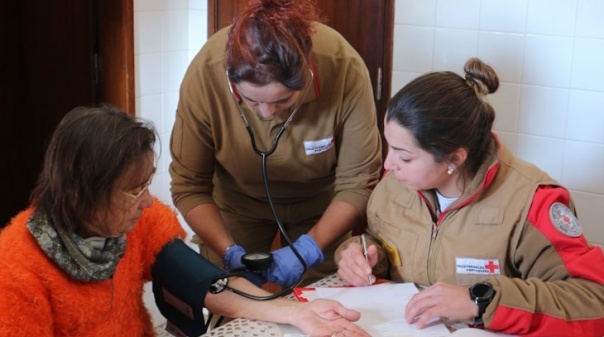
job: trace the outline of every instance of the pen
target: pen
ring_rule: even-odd
[[[361,236],[361,240],[363,252],[363,254],[365,257],[367,264],[369,264],[369,262],[367,250],[367,246],[364,233]],[[371,279],[371,275],[368,275],[368,280],[370,286],[372,283]]]

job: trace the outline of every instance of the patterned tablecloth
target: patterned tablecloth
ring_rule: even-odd
[[[284,335],[282,329],[278,324],[262,321],[238,318],[227,323],[217,328],[214,328],[202,336],[210,337],[281,337]],[[324,287],[331,286],[343,285],[347,284],[334,274],[311,284],[310,287]],[[291,294],[285,297],[288,298],[295,298]]]

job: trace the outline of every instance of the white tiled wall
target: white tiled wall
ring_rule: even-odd
[[[417,75],[434,70],[451,70],[460,73],[468,57],[478,56],[496,69],[502,82],[499,91],[489,98],[497,111],[495,128],[504,142],[521,157],[538,165],[570,189],[577,204],[580,219],[589,240],[604,245],[604,228],[599,217],[604,201],[604,0],[396,0],[395,12],[393,72],[393,94]],[[206,40],[207,30],[207,2],[203,0],[135,0],[136,98],[137,115],[154,121],[160,132],[161,150],[157,177],[152,186],[152,193],[171,204],[167,169],[170,159],[168,146],[178,95],[179,84],[189,62]],[[150,292],[146,299],[158,324],[164,320],[154,307]]]
[[[168,204],[172,204],[169,188],[169,180],[168,167],[170,160],[169,146],[170,134],[174,119],[180,83],[190,61],[207,39],[207,0],[134,0],[135,69],[136,111],[138,116],[153,121],[160,135],[157,151],[160,155],[157,165],[157,173],[151,187],[152,193]],[[166,321],[156,309],[150,284],[145,287],[145,301],[151,312],[156,326]],[[183,220],[183,227],[188,229]]]
[[[394,93],[416,76],[428,71],[451,70],[462,74],[464,62],[470,57],[477,56],[496,68],[502,82],[499,91],[489,98],[497,112],[495,128],[503,141],[519,156],[538,165],[571,190],[576,202],[580,219],[588,239],[595,243],[604,244],[604,226],[599,212],[604,205],[604,19],[604,0],[396,0],[392,88]]]

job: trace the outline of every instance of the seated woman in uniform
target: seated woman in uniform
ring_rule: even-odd
[[[368,232],[370,241],[367,264],[357,237],[341,245],[338,275],[353,285],[365,285],[379,277],[405,282],[413,282],[425,288],[410,301],[406,309],[406,320],[421,326],[439,316],[483,326],[488,329],[516,335],[545,336],[604,336],[604,256],[600,248],[589,245],[576,218],[574,205],[569,191],[541,170],[512,154],[491,130],[496,113],[484,96],[497,90],[499,81],[493,69],[477,58],[466,62],[464,78],[452,72],[436,72],[422,75],[405,86],[389,101],[384,130],[389,149],[385,164],[388,173],[373,191],[368,207]]]

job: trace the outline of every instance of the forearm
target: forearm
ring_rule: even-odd
[[[252,300],[226,290],[218,294],[207,293],[205,304],[209,311],[215,314],[230,317],[241,317],[251,319],[270,321],[277,323],[286,323],[291,324],[293,320],[292,314],[299,303],[282,298],[265,301]],[[268,292],[255,286],[244,278],[236,277],[229,278],[229,286],[245,293],[257,296],[265,296],[272,295]]]
[[[330,204],[318,222],[311,229],[308,234],[313,238],[321,250],[323,250],[333,243],[336,240],[355,227],[363,218],[353,206],[345,202],[336,200]]]
[[[215,204],[211,203],[206,203],[195,206],[186,214],[185,218],[188,224],[198,237],[217,254],[222,257],[226,250],[233,242],[224,224],[223,220],[219,211]]]
[[[512,334],[520,333],[547,336],[604,336],[604,331],[604,306],[604,286],[587,280],[573,278],[548,282],[534,278],[522,280],[500,276],[489,280],[498,291],[493,301],[483,316],[487,328]],[[534,317],[539,317],[538,322]],[[523,294],[522,296],[513,294]]]

